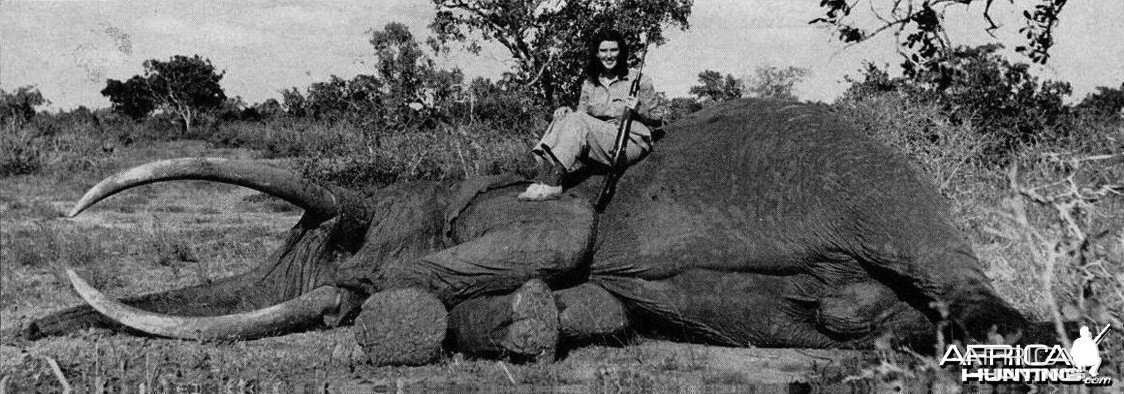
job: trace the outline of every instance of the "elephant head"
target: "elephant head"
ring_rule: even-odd
[[[591,206],[579,196],[530,206],[513,198],[525,181],[515,176],[484,177],[457,183],[420,182],[388,186],[362,197],[351,191],[317,185],[293,173],[258,163],[209,158],[188,158],[154,162],[123,171],[95,185],[73,208],[71,217],[108,196],[147,183],[177,180],[206,180],[243,186],[287,200],[306,211],[279,249],[245,274],[217,280],[213,283],[116,301],[100,293],[72,271],[67,272],[74,288],[88,304],[53,314],[29,324],[24,334],[31,338],[61,333],[80,327],[121,325],[147,334],[182,339],[246,339],[285,333],[322,324],[334,325],[350,322],[370,295],[386,290],[414,288],[411,296],[375,298],[407,302],[404,308],[385,308],[368,326],[399,320],[396,314],[415,316],[427,307],[434,310],[426,331],[443,338],[446,309],[470,298],[512,291],[531,279],[544,279],[556,285],[575,281],[570,275],[585,261],[594,220]],[[490,340],[461,336],[463,342],[486,344]],[[552,317],[559,313],[544,307],[536,309]],[[547,338],[535,349],[552,348]],[[409,358],[419,363],[427,358]],[[535,301],[553,305],[553,301]]]
[[[340,260],[360,248],[371,217],[369,203],[351,191],[317,185],[293,173],[263,164],[212,158],[187,158],[153,162],[121,172],[102,181],[90,189],[68,214],[73,217],[105,198],[131,188],[156,182],[179,180],[202,180],[226,183],[250,188],[282,199],[304,209],[304,215],[290,231],[282,247],[246,273],[233,277],[218,279],[214,283],[116,301],[105,296],[87,284],[73,271],[67,271],[75,289],[89,305],[70,309],[34,322],[25,329],[25,335],[32,338],[60,333],[84,326],[108,324],[106,320],[91,312],[90,308],[123,325],[148,333],[167,337],[202,339],[259,337],[292,330],[320,323],[324,317],[338,313],[349,292],[334,286]]]

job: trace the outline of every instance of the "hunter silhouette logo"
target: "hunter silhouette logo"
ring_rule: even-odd
[[[1014,346],[1008,345],[967,345],[962,353],[958,345],[950,345],[941,360],[940,365],[955,363],[962,367],[961,374],[963,382],[977,382],[1000,383],[1008,382],[1035,383],[1060,383],[1083,384],[1093,386],[1105,386],[1114,384],[1111,377],[1099,376],[1098,370],[1102,361],[1099,350],[1099,346],[1110,328],[1107,324],[1094,339],[1087,325],[1081,328],[1080,335],[1068,350],[1060,345],[1049,346],[1036,344]]]
[[[1110,327],[1106,325],[1094,340],[1091,336],[1091,332],[1087,326],[1082,326],[1080,330],[1080,337],[1074,341],[1070,351],[1074,365],[1081,369],[1088,368],[1087,372],[1089,377],[1094,378],[1098,376],[1098,370],[1102,361],[1100,356],[1099,345]]]

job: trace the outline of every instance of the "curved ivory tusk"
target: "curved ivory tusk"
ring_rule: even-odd
[[[258,163],[217,158],[183,158],[157,161],[138,166],[118,173],[103,180],[89,190],[71,210],[69,216],[74,217],[90,206],[107,197],[129,188],[162,181],[175,180],[205,180],[233,184],[257,190],[280,198],[304,209],[308,214],[325,220],[335,216],[339,210],[337,198],[330,190],[315,184],[289,171]]]
[[[100,313],[123,325],[149,334],[172,338],[198,340],[258,338],[293,331],[319,321],[325,315],[338,309],[341,297],[340,289],[329,286],[321,287],[286,302],[263,309],[231,315],[194,317],[174,316],[150,312],[126,305],[103,294],[79,277],[71,268],[66,272],[73,287],[86,302]]]

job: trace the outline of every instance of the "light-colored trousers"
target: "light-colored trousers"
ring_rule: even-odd
[[[547,160],[552,160],[570,172],[583,166],[579,159],[583,159],[609,166],[612,160],[611,156],[618,129],[617,123],[600,120],[584,112],[571,112],[553,120],[538,144],[532,151]],[[648,139],[637,133],[630,133],[630,139],[626,146],[625,157],[627,164],[632,165],[650,151],[651,145]],[[632,130],[639,128],[647,130],[644,125],[634,121]]]

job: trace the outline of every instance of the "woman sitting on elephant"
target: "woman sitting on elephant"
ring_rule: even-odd
[[[632,82],[640,72],[628,68],[629,47],[620,32],[609,30],[596,34],[591,41],[589,57],[584,73],[581,93],[576,109],[561,107],[555,110],[552,122],[533,151],[541,167],[535,183],[518,196],[522,200],[539,201],[557,198],[563,192],[562,183],[566,175],[591,162],[609,166],[622,112],[627,108],[635,109],[624,159],[630,165],[640,160],[651,150],[652,140],[649,125],[653,126],[661,121],[663,110],[658,105],[654,89],[649,76],[641,76],[638,93],[635,97],[628,95]]]

